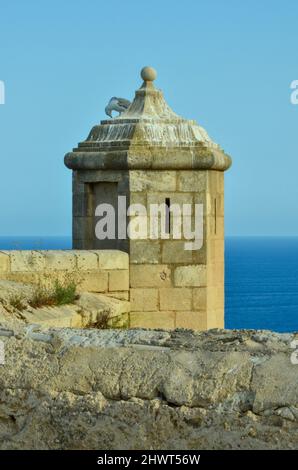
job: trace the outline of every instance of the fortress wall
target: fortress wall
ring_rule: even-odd
[[[173,449],[298,449],[298,421],[297,364],[291,363],[291,343],[298,338],[297,334],[279,334],[257,330],[245,331],[215,330],[197,333],[188,330],[162,331],[143,330],[45,329],[30,331],[26,328],[15,330],[0,329],[0,339],[4,342],[5,364],[1,365],[0,386],[0,449]]]
[[[52,282],[56,279],[63,280],[72,279],[77,283],[79,291],[103,293],[112,297],[129,300],[129,261],[128,254],[117,250],[92,250],[90,251],[80,250],[12,250],[10,251],[0,251],[0,279],[33,284]]]

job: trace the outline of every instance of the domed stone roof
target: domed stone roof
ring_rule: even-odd
[[[162,91],[155,88],[153,81],[156,76],[155,70],[150,67],[146,67],[141,70],[141,75],[144,81],[141,86],[135,93],[135,98],[126,111],[117,117],[112,119],[102,120],[100,124],[93,127],[86,140],[65,157],[66,166],[73,169],[136,168],[157,168],[214,169],[225,170],[231,165],[231,158],[224,153],[218,145],[211,140],[206,131],[193,120],[186,120],[175,113],[165,101]],[[118,160],[114,153],[118,151]]]

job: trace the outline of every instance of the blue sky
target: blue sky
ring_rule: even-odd
[[[179,114],[198,121],[208,132],[233,158],[233,167],[226,174],[226,235],[298,235],[298,162],[297,141],[298,107],[290,103],[290,83],[298,77],[298,3],[293,0],[274,1],[264,0],[241,2],[234,0],[151,0],[147,2],[134,1],[68,0],[34,1],[0,0],[0,78],[6,85],[6,105],[0,105],[0,155],[1,167],[0,190],[0,235],[67,235],[71,233],[71,172],[63,166],[64,154],[86,137],[91,127],[104,118],[104,108],[110,96],[117,95],[131,99],[140,85],[139,72],[143,65],[153,65],[158,71],[157,86],[162,89],[169,104]]]

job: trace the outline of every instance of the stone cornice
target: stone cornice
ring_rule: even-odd
[[[192,147],[194,148],[180,147],[166,148],[159,146],[149,147],[145,147],[141,145],[131,145],[129,149],[121,148],[110,149],[107,151],[93,151],[91,148],[86,151],[76,151],[66,154],[65,159],[65,165],[72,170],[109,170],[113,169],[118,170],[213,170],[226,171],[231,165],[232,161],[230,157],[221,150],[217,149],[212,149],[202,146]]]

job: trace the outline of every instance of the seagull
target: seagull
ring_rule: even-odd
[[[112,118],[112,111],[116,111],[119,112],[119,116],[130,106],[131,102],[125,99],[117,97],[112,97],[109,102],[105,109],[105,113],[110,117]]]

